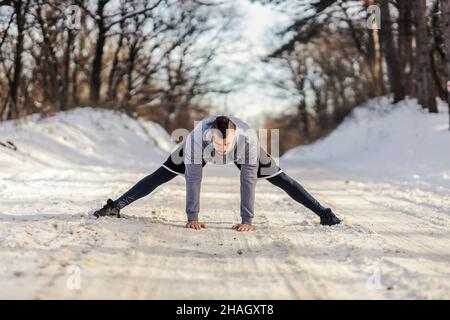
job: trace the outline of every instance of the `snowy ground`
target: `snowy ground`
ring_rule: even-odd
[[[20,129],[11,123],[0,124],[0,143],[11,141],[18,149],[0,146],[0,298],[48,299],[53,298],[135,298],[272,299],[341,298],[345,299],[450,298],[450,189],[445,180],[446,166],[438,164],[428,172],[424,170],[410,176],[414,161],[403,165],[403,170],[382,170],[375,165],[364,171],[364,164],[354,165],[345,161],[345,152],[339,147],[320,159],[321,152],[303,148],[292,151],[282,165],[285,171],[297,179],[322,202],[334,208],[344,220],[343,224],[331,228],[320,226],[316,217],[266,181],[259,182],[257,190],[255,232],[239,233],[231,230],[231,224],[239,221],[239,179],[235,166],[206,166],[202,190],[202,217],[209,227],[201,232],[184,229],[184,180],[180,176],[124,210],[127,219],[92,219],[89,214],[109,196],[117,197],[141,177],[155,169],[166,156],[171,145],[166,134],[156,124],[140,122],[110,112],[79,109],[46,120],[32,118],[24,121]],[[353,126],[356,121],[350,121],[319,144],[330,145],[329,139]],[[440,137],[445,117],[441,114],[429,130],[437,130]],[[439,154],[450,142],[450,133],[447,141],[442,137],[435,151]],[[421,157],[417,167],[426,163],[426,157]],[[107,123],[98,127],[102,117]],[[384,122],[375,117],[381,127]]]

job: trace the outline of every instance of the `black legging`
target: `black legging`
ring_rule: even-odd
[[[146,196],[159,186],[173,179],[178,175],[162,167],[159,168],[151,174],[143,178],[128,191],[115,201],[114,200],[114,204],[120,209],[137,200],[141,198]]]
[[[291,198],[300,203],[318,215],[322,214],[326,208],[325,208],[295,180],[288,176],[285,172],[281,172],[281,173],[273,177],[266,179],[269,182],[285,191]]]
[[[142,179],[128,191],[114,202],[117,207],[121,209],[133,202],[147,195],[159,186],[173,179],[178,175],[161,166],[151,174]],[[273,177],[266,179],[269,182],[285,191],[293,199],[319,215],[326,209],[297,182],[283,172],[281,173]]]

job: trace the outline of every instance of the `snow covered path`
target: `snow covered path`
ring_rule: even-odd
[[[229,228],[239,220],[239,174],[234,166],[206,166],[202,190],[202,217],[209,227],[201,232],[184,229],[184,179],[179,177],[122,211],[130,218],[93,220],[88,214],[108,196],[117,197],[147,171],[128,171],[96,167],[76,167],[72,170],[49,169],[2,175],[0,182],[1,201],[0,206],[0,298],[46,299],[51,298],[132,298],[267,299],[342,298],[346,299],[377,298],[450,298],[450,200],[446,189],[419,189],[415,186],[372,180],[312,164],[285,163],[283,168],[323,202],[333,207],[344,220],[343,224],[332,228],[320,226],[316,217],[266,181],[259,182],[257,191],[255,231],[251,233],[238,233]],[[148,172],[157,167],[155,162],[149,165]]]
[[[201,217],[209,228],[200,232],[184,228],[185,186],[184,177],[178,177],[125,209],[126,219],[95,219],[90,216],[93,210],[104,204],[107,197],[118,197],[139,179],[157,168],[170,152],[172,144],[167,133],[157,124],[107,110],[79,108],[42,119],[35,115],[22,119],[19,124],[4,121],[0,127],[0,298],[56,299],[67,298],[127,298],[270,299],[341,298],[345,299],[450,298],[450,173],[448,164],[450,137],[447,131],[447,113],[431,115],[409,103],[396,107],[370,104],[359,109],[327,138],[312,145],[291,150],[280,164],[286,172],[298,180],[322,202],[335,210],[345,223],[331,228],[320,226],[317,217],[266,181],[259,182],[257,189],[255,232],[239,233],[231,229],[231,225],[239,221],[239,176],[236,167],[206,165],[202,189]],[[401,122],[405,125],[397,127],[391,124]]]

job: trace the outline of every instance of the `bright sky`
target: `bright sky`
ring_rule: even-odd
[[[273,114],[287,109],[292,102],[273,97],[276,93],[272,87],[261,83],[280,74],[280,69],[261,62],[261,58],[266,56],[279,46],[281,40],[274,34],[289,23],[288,16],[268,6],[257,3],[253,3],[248,0],[229,0],[234,2],[242,16],[239,20],[239,24],[237,30],[241,36],[240,40],[233,43],[236,48],[232,54],[219,58],[219,62],[224,64],[228,73],[232,76],[244,78],[247,85],[241,89],[228,95],[215,98],[213,102],[219,105],[219,112],[235,115],[251,122],[255,125],[259,124],[265,113]]]

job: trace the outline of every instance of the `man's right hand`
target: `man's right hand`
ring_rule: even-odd
[[[205,224],[198,221],[188,221],[186,225],[186,228],[189,228],[197,230],[205,229],[206,227],[206,225]]]

